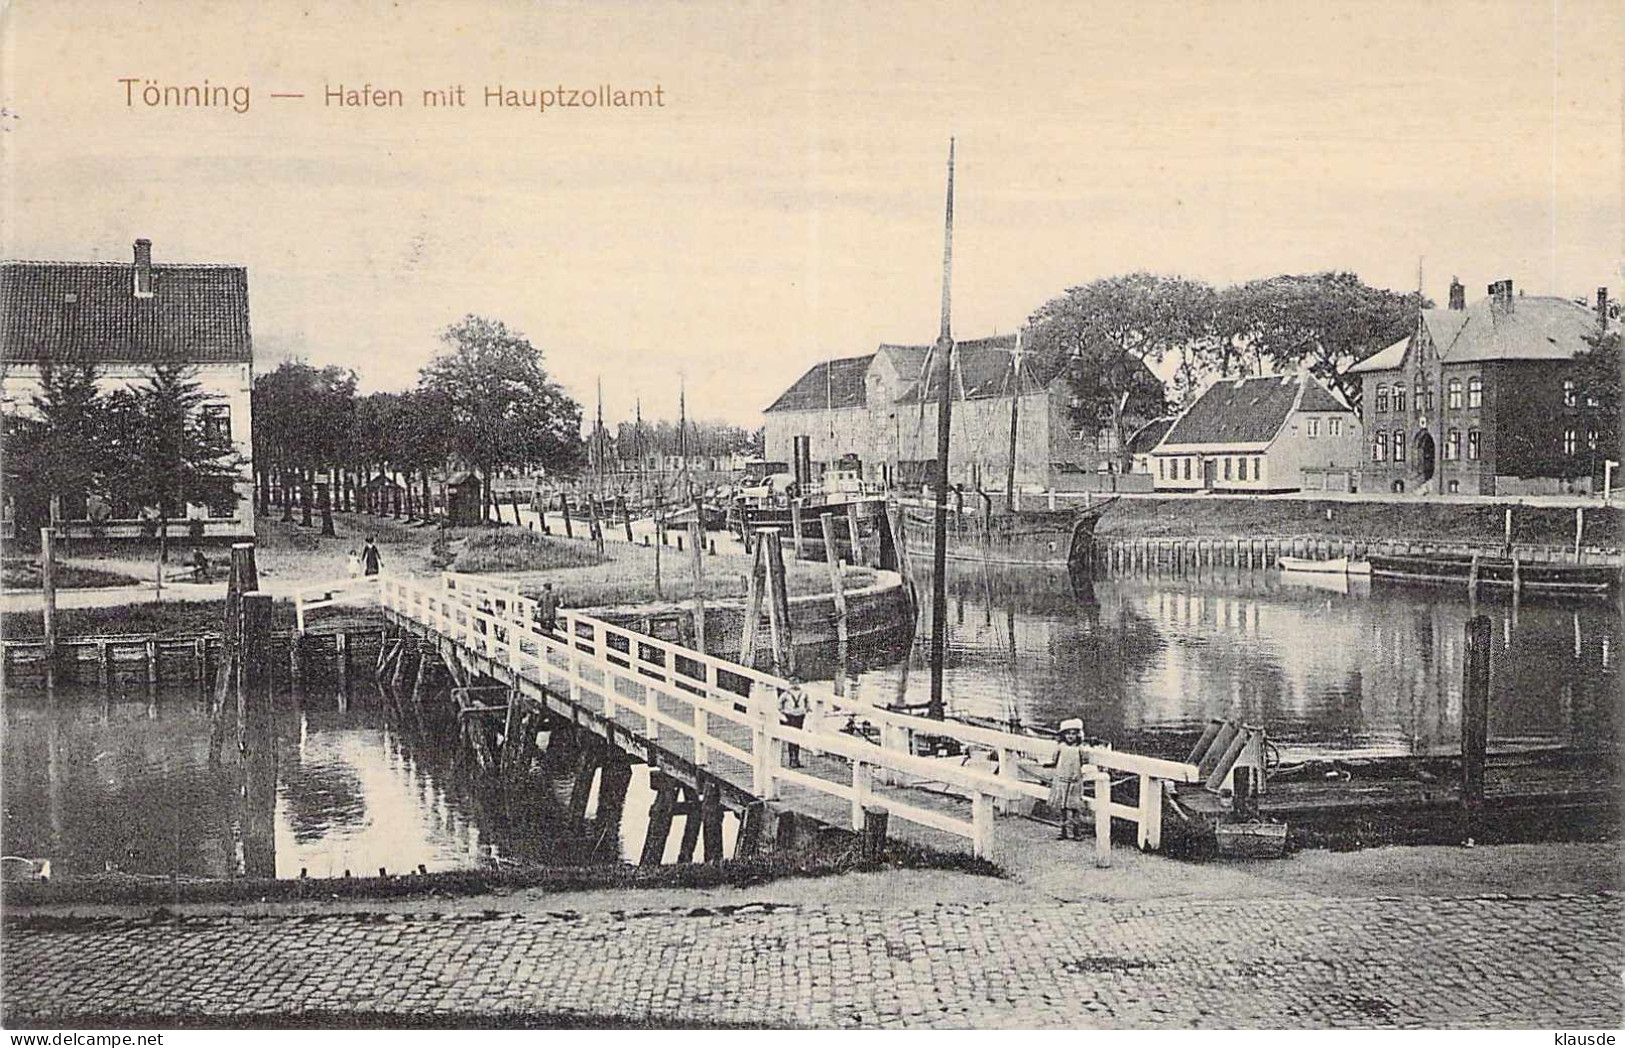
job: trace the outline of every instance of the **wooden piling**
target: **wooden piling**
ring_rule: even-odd
[[[780,676],[794,676],[796,664],[786,580],[786,575],[778,529],[763,529],[760,534],[765,553],[768,587],[768,604],[770,631],[773,645],[773,659],[774,673]]]
[[[573,530],[568,495],[565,493],[561,492],[559,498],[565,531],[566,538],[573,538]]]
[[[703,836],[703,858],[706,863],[717,864],[724,860],[723,826],[724,810],[721,797],[721,787],[716,781],[707,781],[701,791],[700,816],[699,820]]]
[[[1480,557],[1479,552],[1475,550],[1472,554],[1467,584],[1468,594],[1470,601],[1476,601],[1479,593],[1480,575]]]
[[[634,541],[630,513],[627,502],[624,496],[617,496],[615,500],[615,508],[622,517],[625,537],[629,544]]]
[[[868,563],[862,537],[857,503],[850,501],[847,505],[847,513],[848,527],[852,550],[851,555],[851,563],[855,566],[859,564]]]
[[[1465,832],[1470,836],[1477,835],[1484,796],[1484,767],[1487,744],[1487,722],[1489,691],[1492,624],[1488,616],[1475,616],[1467,622],[1463,676],[1461,728],[1462,764],[1462,798]]]
[[[757,541],[752,554],[752,564],[748,577],[745,616],[742,630],[740,663],[747,667],[754,667],[757,634],[759,630],[762,601],[766,582],[762,542]]]
[[[884,806],[868,805],[863,808],[862,856],[865,861],[873,862],[880,861],[885,853],[888,830],[889,812]]]
[[[765,824],[768,820],[768,810],[765,802],[757,801],[746,807],[740,818],[740,828],[736,839],[735,858],[746,858],[760,854],[763,845]]]
[[[655,791],[655,799],[652,803],[647,832],[640,856],[640,866],[658,866],[662,863],[676,805],[677,782],[664,773],[654,770],[650,770],[650,787]]]
[[[820,514],[826,565],[833,594],[836,612],[836,625],[838,642],[843,652],[848,643],[849,633],[848,618],[841,567],[837,553],[837,549],[833,533],[833,514],[829,512]]]
[[[689,524],[693,589],[693,604],[694,648],[701,653],[706,652],[706,644],[704,558],[703,524],[700,518],[701,500],[695,499],[696,518]]]
[[[41,527],[40,532],[41,550],[40,555],[43,604],[43,621],[45,656],[48,664],[54,664],[57,652],[57,637],[56,620],[57,604],[55,574],[55,529],[50,527]]]
[[[793,559],[798,560],[803,559],[803,538],[802,501],[799,497],[790,501],[790,506],[794,547],[793,552]],[[823,526],[828,527],[827,523]]]
[[[702,807],[700,791],[684,786],[682,790],[683,799],[675,811],[683,817],[683,827],[676,861],[681,864],[690,864],[694,861],[700,838],[702,821]]]
[[[341,631],[335,635],[335,662],[339,688],[341,692],[347,694],[349,689],[349,645],[347,632]]]

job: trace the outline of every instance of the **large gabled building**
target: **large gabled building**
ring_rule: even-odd
[[[1462,284],[1452,280],[1448,308],[1422,310],[1414,333],[1350,368],[1362,381],[1362,410],[1369,447],[1361,470],[1368,490],[1501,495],[1591,491],[1614,444],[1620,420],[1602,418],[1595,399],[1579,386],[1574,360],[1588,349],[1587,338],[1607,328],[1607,289],[1599,289],[1595,309],[1562,298],[1516,295],[1510,279],[1489,285],[1487,297],[1468,306]]]
[[[132,262],[0,261],[0,396],[8,413],[29,414],[46,364],[93,364],[99,384],[108,389],[143,385],[159,364],[189,364],[208,399],[203,422],[229,435],[242,461],[242,478],[234,505],[188,505],[185,515],[200,522],[206,537],[241,537],[254,535],[251,396],[253,365],[246,268],[234,265],[153,263],[151,242],[135,240]],[[111,538],[143,535],[140,511],[157,500],[150,492],[110,492],[112,518],[98,524],[98,532]],[[70,526],[86,517],[84,493],[65,493],[58,507],[60,520]],[[6,496],[6,522],[15,519],[10,497]]]
[[[930,346],[883,344],[872,354],[826,361],[813,366],[764,410],[765,459],[786,462],[812,482],[824,472],[836,468],[858,468],[867,483],[913,488],[929,482],[936,455],[938,394],[934,376],[926,371]],[[1017,488],[1032,490],[1082,490],[1099,484],[1098,475],[1114,460],[1116,448],[1105,426],[1085,433],[1073,421],[1072,396],[1061,367],[1031,354],[1016,355],[1015,334],[955,343],[949,473],[951,482],[972,489],[1004,490],[1011,463],[1011,413],[1016,412],[1015,471]]]

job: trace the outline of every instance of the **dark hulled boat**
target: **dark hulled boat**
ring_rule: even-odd
[[[1115,497],[1078,510],[1022,510],[984,515],[949,512],[947,550],[947,559],[1007,566],[1065,568],[1073,567],[1092,568],[1094,528]],[[904,513],[910,552],[928,556],[932,553],[934,514],[911,508]]]
[[[1621,569],[1619,565],[1561,563],[1537,561],[1517,561],[1509,557],[1479,557],[1477,561],[1478,581],[1481,587],[1511,589],[1515,586],[1525,592],[1582,595],[1606,595],[1620,584]],[[1445,553],[1391,555],[1374,553],[1369,556],[1372,577],[1407,584],[1468,587],[1475,560],[1469,555]]]

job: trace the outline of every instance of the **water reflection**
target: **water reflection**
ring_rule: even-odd
[[[1198,579],[1117,576],[1074,585],[1062,573],[1027,570],[960,569],[949,573],[949,712],[1005,723],[1052,726],[1065,717],[1082,715],[1094,733],[1131,745],[1166,748],[1168,734],[1195,731],[1211,716],[1238,716],[1263,726],[1290,752],[1329,754],[1425,754],[1457,751],[1464,624],[1475,610],[1463,596],[1390,587],[1365,580],[1284,578],[1276,572],[1214,571]],[[1612,659],[1621,629],[1619,610],[1612,602],[1540,600],[1476,605],[1494,624],[1490,721],[1491,747],[1612,744],[1616,683]],[[923,644],[906,661],[849,665],[847,686],[857,694],[884,704],[925,703],[929,687]]]
[[[408,703],[397,710],[380,693],[300,704],[279,696],[268,727],[274,746],[240,749],[234,721],[211,760],[211,717],[207,700],[191,687],[106,695],[94,687],[58,686],[53,696],[9,688],[4,707],[3,808],[0,847],[6,855],[52,859],[56,875],[120,874],[188,877],[373,875],[381,868],[395,874],[527,863],[561,865],[638,860],[653,798],[646,767],[633,766],[620,812],[602,800],[603,773],[592,780],[583,818],[569,810],[581,758],[570,732],[540,733],[544,748],[531,776],[514,777],[500,788],[481,782],[440,730]],[[665,858],[674,862],[684,822],[679,816]],[[738,826],[730,815],[723,829],[729,852]]]

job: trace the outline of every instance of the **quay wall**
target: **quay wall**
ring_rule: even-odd
[[[1529,559],[1546,559],[1539,551],[1573,551],[1577,518],[1576,507],[1515,505],[1468,500],[1412,501],[1337,499],[1212,497],[1193,494],[1173,497],[1124,497],[1105,511],[1095,531],[1098,539],[1110,541],[1138,539],[1324,540],[1375,547],[1379,543],[1410,545],[1432,543],[1438,548],[1497,550],[1504,548],[1506,511],[1512,511],[1512,542]],[[1617,555],[1625,544],[1625,508],[1597,505],[1585,507],[1582,548],[1598,556]]]
[[[914,614],[905,582],[896,572],[877,571],[875,584],[846,592],[849,642],[873,646],[890,642],[905,643],[913,636]],[[694,624],[692,602],[666,602],[587,609],[588,613],[620,626],[692,642]],[[798,652],[827,648],[838,643],[835,600],[833,593],[790,596],[791,633]],[[724,600],[705,604],[706,653],[736,659],[742,644],[745,615],[745,600]],[[766,624],[759,645],[759,657],[766,660],[770,646],[765,637]]]

